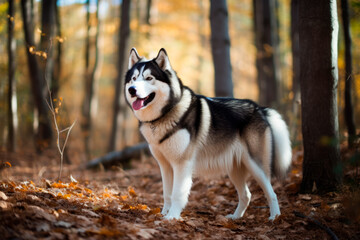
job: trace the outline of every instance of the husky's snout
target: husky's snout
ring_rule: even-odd
[[[128,90],[128,91],[131,96],[132,97],[136,97],[136,92],[137,92],[135,87],[133,86],[131,86]]]

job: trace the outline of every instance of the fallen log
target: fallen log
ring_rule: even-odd
[[[149,154],[150,153],[148,145],[145,141],[134,146],[124,148],[122,151],[117,151],[111,152],[101,157],[92,160],[86,164],[86,168],[89,169],[95,168],[99,166],[100,165],[105,166],[103,167],[108,168],[114,165],[121,165],[124,167],[129,165],[131,159],[135,158],[139,158],[142,152],[148,153]]]

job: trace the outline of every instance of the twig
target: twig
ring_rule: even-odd
[[[330,228],[323,224],[319,221],[315,219],[311,216],[307,216],[300,212],[294,211],[294,215],[298,217],[304,218],[315,224],[320,227],[320,228],[324,230],[330,235],[333,240],[339,240],[337,236],[335,234]]]
[[[48,61],[46,61],[45,68],[45,81],[49,95],[49,101],[45,99],[49,109],[52,114],[53,118],[53,120],[57,134],[57,147],[60,154],[60,169],[58,178],[58,182],[61,178],[61,177],[63,166],[63,158],[65,149],[70,133],[76,122],[76,119],[71,125],[71,126],[61,130],[59,130],[59,126],[56,118],[57,114],[54,107],[53,103],[52,94],[49,85],[48,81],[46,68],[47,68]],[[67,132],[66,137],[62,146],[61,147],[60,140],[61,133],[65,133],[63,132]],[[53,40],[49,39],[50,43],[49,42],[49,47],[47,50],[47,52],[51,49],[52,45],[52,41]]]

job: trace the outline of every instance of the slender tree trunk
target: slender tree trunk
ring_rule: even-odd
[[[92,119],[96,116],[97,112],[98,101],[97,96],[98,96],[97,89],[98,85],[98,81],[101,75],[101,73],[103,61],[101,48],[102,44],[102,35],[100,34],[101,30],[101,20],[99,14],[99,6],[100,0],[98,0],[97,3],[97,8],[96,15],[97,23],[95,39],[95,60],[93,68],[90,77],[90,84],[91,88],[89,94],[90,106],[90,119]]]
[[[348,0],[341,0],[342,18],[344,35],[345,49],[345,107],[344,112],[345,120],[348,132],[348,144],[351,149],[354,145],[356,133],[356,129],[354,119],[353,107],[352,98],[353,80],[352,73],[352,58],[351,47],[352,43],[349,22],[349,13]]]
[[[118,71],[118,75],[115,81],[115,97],[113,107],[113,115],[111,133],[108,151],[114,151],[116,148],[116,142],[118,134],[118,119],[121,112],[121,102],[122,94],[124,90],[123,83],[124,85],[124,75],[126,70],[125,65],[125,61],[128,50],[128,42],[130,34],[130,10],[131,0],[123,0],[121,7],[121,21],[119,34],[118,61],[118,65],[117,67]]]
[[[291,0],[291,31],[292,53],[293,66],[292,87],[293,98],[292,107],[292,124],[290,128],[290,131],[293,142],[296,140],[296,134],[298,127],[299,129],[298,122],[300,110],[300,70],[299,47],[299,12],[298,14],[299,8],[299,0]]]
[[[52,137],[52,132],[51,123],[48,114],[49,109],[48,108],[45,101],[45,96],[43,90],[45,88],[44,77],[40,69],[37,59],[36,55],[32,54],[30,50],[31,47],[35,46],[34,35],[33,29],[34,29],[32,14],[31,1],[27,0],[21,0],[21,7],[23,20],[23,24],[27,53],[28,64],[32,91],[34,99],[35,106],[38,113],[39,119],[39,123],[38,128],[35,135],[35,145],[38,151],[40,151],[45,147],[50,146]]]
[[[147,25],[151,25],[151,20],[150,22],[151,16],[151,10],[152,0],[147,0],[146,11],[145,22]]]
[[[16,42],[14,38],[14,12],[15,14],[14,7],[14,0],[8,0],[8,47],[8,86],[9,84],[8,95],[8,142],[7,149],[11,152],[15,151],[16,147],[16,137],[18,121],[17,116],[17,105],[16,86],[15,73],[16,65],[15,60],[16,46]]]
[[[91,30],[90,21],[90,1],[88,0],[86,4],[87,6],[87,28],[88,28],[86,41],[85,58],[85,95],[83,103],[83,117],[82,126],[85,136],[85,151],[89,159],[90,151],[90,134],[92,126],[92,120],[97,110],[97,82],[101,72],[102,60],[100,49],[101,35],[100,37],[101,21],[99,15],[99,4],[100,0],[97,3],[97,7],[96,16],[97,24],[96,31],[94,48],[95,54],[95,58],[94,63],[92,68],[90,70],[90,28]]]
[[[256,59],[257,75],[259,90],[259,104],[267,106],[271,106],[278,103],[278,73],[276,73],[276,40],[276,31],[275,0],[253,0],[255,42],[257,50]]]
[[[56,0],[46,0],[42,2],[42,21],[41,19],[42,24],[41,45],[41,50],[47,53],[47,56],[45,60],[40,62],[41,64],[42,72],[44,73],[45,81],[47,81],[50,86],[52,86],[52,80],[54,64],[53,55],[53,39],[55,32],[55,18]],[[46,97],[48,94],[48,90],[45,86],[44,93]]]
[[[61,24],[59,8],[58,7],[56,3],[55,5],[55,15],[56,35],[56,40],[57,38],[56,45],[56,56],[54,62],[54,66],[51,85],[50,87],[51,89],[52,95],[54,98],[58,98],[58,94],[60,86],[60,80],[62,69],[62,45],[63,41],[61,29]]]
[[[207,13],[205,13],[203,3],[202,1],[198,1],[198,5],[199,11],[197,23],[198,34],[200,46],[206,46],[207,42],[207,39],[205,34],[204,33],[204,26],[206,26],[206,17]],[[198,77],[196,90],[199,94],[200,93],[202,92],[202,88],[203,80],[202,73],[204,65],[204,59],[201,49],[198,54],[198,70],[199,74]]]
[[[311,192],[315,187],[320,192],[333,191],[341,183],[340,156],[339,148],[337,106],[337,88],[338,78],[337,55],[338,26],[336,1],[319,0],[315,2],[311,0],[299,0],[299,22],[300,66],[301,70],[300,77],[301,96],[302,106],[302,127],[304,151],[303,172],[303,177],[301,187],[302,192]]]
[[[86,18],[87,29],[85,43],[85,71],[84,75],[85,79],[84,78],[85,85],[84,83],[85,94],[83,103],[82,108],[82,117],[81,126],[83,131],[84,137],[84,151],[87,159],[90,159],[90,148],[89,144],[90,134],[90,127],[91,123],[90,114],[90,105],[89,94],[90,88],[89,90],[90,80],[90,66],[89,68],[90,62],[90,31],[91,27],[90,22],[90,0],[86,0],[86,7],[87,11]]]
[[[230,39],[228,27],[228,13],[227,4],[226,0],[210,0],[210,13],[211,35],[211,46],[214,66],[215,78],[215,95],[218,97],[233,97],[233,92],[232,71],[230,53]]]

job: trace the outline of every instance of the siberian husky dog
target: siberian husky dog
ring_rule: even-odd
[[[210,98],[196,94],[182,83],[172,68],[165,49],[161,49],[155,59],[147,60],[139,56],[134,47],[130,53],[128,71],[125,78],[125,91],[126,99],[140,123],[140,130],[149,145],[151,152],[159,164],[162,176],[164,205],[161,212],[165,219],[179,219],[182,211],[186,205],[192,184],[192,177],[197,174],[206,175],[216,175],[227,174],[237,190],[239,200],[236,210],[226,217],[233,219],[241,218],[249,204],[251,196],[246,181],[250,175],[255,179],[264,192],[270,208],[270,219],[273,220],[280,212],[278,201],[270,181],[271,175],[284,176],[291,163],[292,152],[286,123],[282,119],[278,112],[272,109],[261,107],[251,100],[244,100],[229,98]]]

